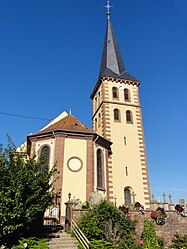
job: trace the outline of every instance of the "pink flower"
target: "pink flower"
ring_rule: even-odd
[[[131,219],[131,214],[129,212],[127,215],[128,220],[129,219]]]
[[[139,246],[142,246],[143,245],[143,241],[141,240],[138,241]]]

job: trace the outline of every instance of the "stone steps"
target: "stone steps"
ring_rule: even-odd
[[[49,249],[76,249],[78,248],[77,244],[78,244],[77,240],[70,235],[64,232],[60,232],[58,233],[57,233],[55,238],[50,239],[49,243],[48,241]]]

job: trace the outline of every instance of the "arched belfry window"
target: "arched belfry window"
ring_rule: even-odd
[[[48,146],[44,146],[41,150],[41,155],[40,155],[42,159],[44,162],[44,163],[41,170],[43,172],[48,169],[49,165],[49,160],[50,152],[50,148]]]
[[[124,100],[126,101],[130,101],[130,92],[127,88],[125,89],[124,90]]]
[[[132,124],[133,123],[133,119],[132,112],[128,110],[126,112],[126,121],[127,123],[131,123]]]
[[[116,108],[115,110],[114,108],[114,121],[120,121],[120,110]]]
[[[124,202],[125,206],[129,206],[127,207],[131,206],[131,193],[129,188],[125,188],[124,191]]]
[[[112,90],[112,98],[114,99],[118,99],[118,88],[117,87],[113,87]]]
[[[99,149],[97,151],[97,187],[99,188],[103,188],[103,184],[104,186],[103,181],[103,163],[102,156],[103,158],[102,151],[103,150]]]

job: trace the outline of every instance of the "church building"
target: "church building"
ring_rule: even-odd
[[[140,104],[138,88],[141,83],[127,71],[113,30],[110,18],[110,5],[108,0],[107,24],[106,33],[99,75],[98,79],[90,96],[92,103],[92,129],[88,128],[75,117],[71,114],[64,112],[41,130],[36,133],[27,136],[27,141],[28,153],[30,157],[36,156],[39,157],[44,153],[50,170],[55,163],[57,167],[57,173],[54,177],[54,189],[60,193],[61,214],[64,215],[65,211],[65,203],[70,192],[73,197],[84,202],[89,200],[91,193],[97,192],[104,198],[119,205],[131,206],[138,201],[148,210],[150,206],[150,191],[148,171],[144,138],[144,134],[142,118],[142,109]]]

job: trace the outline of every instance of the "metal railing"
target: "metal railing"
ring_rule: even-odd
[[[77,225],[74,220],[72,220],[71,227],[74,234],[76,238],[79,242],[85,249],[89,249],[89,245],[90,243],[89,241],[84,234]]]
[[[59,206],[55,205],[52,206],[47,209],[46,210],[44,216],[44,225],[56,226],[57,225],[60,223],[60,214],[59,210],[60,210]]]

